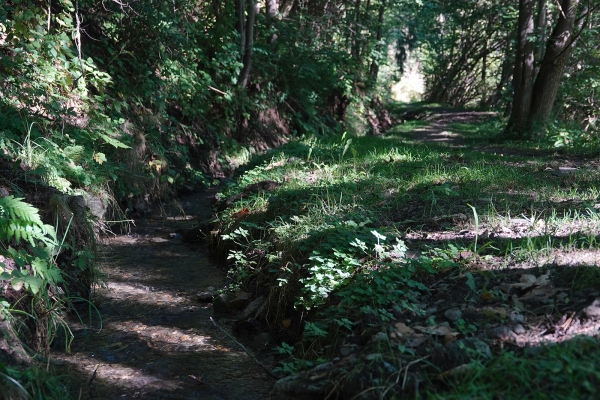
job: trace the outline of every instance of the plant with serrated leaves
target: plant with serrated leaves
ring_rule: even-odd
[[[35,325],[34,335],[30,339],[34,348],[46,352],[57,332],[61,327],[71,339],[70,331],[63,318],[62,310],[68,301],[57,286],[64,282],[61,271],[56,264],[54,258],[60,247],[55,230],[52,226],[43,223],[37,209],[19,198],[8,196],[0,199],[0,254],[5,262],[0,262],[0,281],[5,281],[16,291],[25,295],[30,301],[21,302],[20,300],[13,304],[3,301],[1,315],[10,322],[16,317],[32,319]],[[67,348],[70,340],[66,340]]]
[[[39,241],[48,246],[57,246],[57,241],[56,234],[53,227],[43,223],[36,208],[18,198],[11,195],[0,199],[0,240],[10,241],[13,237],[18,246],[20,243],[21,239],[29,243],[32,247],[36,247],[35,240]]]

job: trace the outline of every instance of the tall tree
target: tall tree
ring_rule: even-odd
[[[539,72],[534,77],[534,48],[533,44],[534,18],[534,0],[520,0],[518,32],[519,38],[516,57],[513,82],[514,86],[513,105],[510,119],[505,131],[505,136],[511,138],[525,138],[531,136],[534,127],[545,125],[549,119],[566,63],[572,51],[575,36],[573,32],[577,13],[578,0],[557,0],[557,11],[558,15],[555,26],[546,43],[544,55],[539,66]],[[540,12],[545,12],[545,8],[540,7]]]

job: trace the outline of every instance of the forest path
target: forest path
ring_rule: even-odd
[[[176,210],[167,213],[170,217],[157,217],[137,221],[130,234],[106,238],[100,247],[99,266],[105,277],[105,285],[96,289],[92,299],[102,318],[102,329],[97,313],[92,313],[91,328],[87,315],[81,310],[81,316],[88,329],[72,317],[74,338],[70,353],[54,351],[51,358],[66,366],[75,381],[71,384],[74,398],[87,399],[197,399],[210,400],[225,399],[238,400],[269,399],[274,380],[229,338],[213,325],[210,319],[213,313],[212,304],[197,302],[196,293],[207,287],[222,288],[225,284],[225,270],[211,261],[203,248],[194,248],[184,243],[174,233],[177,229],[190,227],[210,215],[210,199],[216,189],[204,193],[191,195],[181,199],[181,204],[186,213],[185,218]],[[63,347],[64,341],[55,347]]]
[[[460,110],[441,108],[428,108],[426,120],[429,124],[415,129],[402,135],[409,139],[422,142],[444,143],[452,147],[463,147],[466,143],[465,135],[460,130],[452,127],[453,124],[462,124],[483,123],[497,114],[494,112],[490,112],[466,110]]]

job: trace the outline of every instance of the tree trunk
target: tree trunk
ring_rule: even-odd
[[[245,51],[246,46],[245,25],[245,0],[235,0],[235,5],[237,17],[236,26],[236,31],[238,32],[240,39],[240,50],[239,48],[240,55],[240,59],[243,59]]]
[[[295,4],[295,0],[280,0],[279,12],[283,18],[285,18],[289,15]]]
[[[245,25],[245,46],[242,59],[243,66],[239,76],[238,83],[241,88],[246,88],[249,78],[253,55],[253,45],[254,23],[256,12],[256,5],[254,0],[248,0],[248,13]]]
[[[547,32],[547,9],[546,0],[538,0],[538,14],[536,24],[536,29],[537,37],[535,53],[535,59],[537,63],[534,73],[534,80],[539,72],[539,64],[543,58],[547,37],[546,30]]]
[[[533,94],[534,52],[534,47],[531,38],[534,32],[534,10],[535,0],[520,0],[518,26],[518,36],[517,53],[515,64],[513,79],[514,92],[511,116],[504,134],[509,137],[520,136],[528,129],[528,124]]]
[[[383,29],[384,15],[387,1],[385,0],[380,4],[378,17],[376,39],[377,43],[376,44],[375,53],[378,58],[382,47],[381,43],[383,33]],[[370,85],[374,86],[377,80],[379,69],[379,59],[373,59],[370,68],[369,73],[369,77]]]
[[[532,101],[530,123],[544,125],[549,119],[566,63],[572,51],[573,33],[573,29],[576,16],[576,11],[578,0],[563,0],[561,3],[561,9],[559,13],[559,18],[555,28],[550,37],[547,45],[544,57],[541,63],[539,72],[534,85],[534,95]]]

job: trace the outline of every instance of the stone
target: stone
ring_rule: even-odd
[[[522,323],[525,321],[525,317],[523,315],[513,311],[510,315],[509,318],[511,322]]]
[[[252,317],[254,317],[265,301],[266,300],[265,296],[260,296],[251,302],[250,302],[242,312],[241,317],[245,319]]]
[[[372,336],[372,342],[376,343],[381,342],[385,342],[389,341],[388,335],[384,332],[380,332]]]
[[[232,294],[228,293],[224,293],[217,296],[213,299],[213,308],[214,312],[224,313],[230,311],[229,306],[230,302],[234,300],[235,300],[235,296]]]
[[[454,308],[445,311],[444,315],[449,321],[453,322],[458,320],[462,318],[462,311],[458,309]]]
[[[373,353],[366,356],[365,355],[365,360],[368,361],[383,360],[383,355],[380,353]]]
[[[341,347],[339,351],[342,356],[345,357],[349,355],[356,350],[356,347],[352,345],[345,345]]]
[[[589,318],[599,318],[600,316],[600,299],[595,299],[593,303],[589,306],[583,309],[584,314]]]
[[[501,326],[494,328],[490,329],[487,331],[487,335],[489,338],[501,340],[509,340],[514,338],[514,333],[509,327],[505,326]]]
[[[89,209],[90,213],[94,216],[99,220],[103,220],[106,212],[107,208],[106,204],[100,196],[92,195],[86,195],[85,198],[85,206]]]
[[[198,293],[197,294],[197,299],[201,302],[208,302],[212,301],[214,296],[218,295],[218,291],[213,287],[212,286],[205,289],[205,290]]]
[[[526,333],[526,329],[520,324],[518,324],[514,326],[513,331],[515,333],[521,335],[525,333]]]
[[[267,332],[263,332],[254,337],[253,342],[254,346],[258,349],[261,350],[265,350],[273,345],[274,341],[273,337]]]
[[[274,384],[273,391],[278,392],[293,393],[297,395],[312,396],[312,398],[320,398],[329,394],[331,390],[335,388],[333,381],[328,376],[337,369],[333,362],[328,362],[315,367],[308,371],[303,372],[280,379]]]
[[[436,307],[430,307],[425,310],[426,314],[429,315],[436,313],[438,310],[438,308]]]

